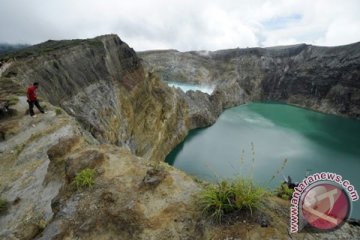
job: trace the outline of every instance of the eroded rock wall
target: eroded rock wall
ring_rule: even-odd
[[[7,200],[6,209],[2,204],[0,210],[0,240],[61,239],[172,239],[176,238],[187,239],[203,239],[204,224],[202,223],[201,214],[193,202],[194,198],[201,190],[201,186],[183,172],[177,170],[162,162],[156,163],[135,155],[126,148],[108,144],[101,144],[78,124],[76,119],[63,112],[59,113],[56,108],[48,103],[48,112],[33,118],[23,113],[27,107],[26,98],[22,96],[18,103],[11,108],[17,113],[0,119],[0,132],[5,132],[5,139],[0,140],[0,201]],[[89,188],[77,188],[74,180],[76,175],[87,167],[94,170],[94,185]]]
[[[177,95],[173,90],[165,85],[154,75],[146,74],[140,60],[132,49],[115,35],[106,35],[94,39],[64,43],[61,48],[54,48],[52,42],[39,45],[42,50],[44,45],[50,45],[39,53],[22,58],[16,59],[3,75],[6,79],[20,85],[25,91],[26,87],[36,81],[40,82],[39,95],[54,105],[60,106],[73,116],[100,141],[126,147],[132,152],[138,155],[153,159],[161,159],[187,134],[187,106],[184,100]]]
[[[164,81],[175,80],[203,84],[212,83],[223,89],[222,94],[234,92],[226,95],[234,96],[236,88],[241,88],[245,93],[244,97],[237,98],[234,104],[240,104],[242,100],[249,101],[275,101],[287,103],[325,112],[359,118],[360,114],[360,43],[336,47],[320,47],[303,44],[291,46],[266,48],[231,49],[212,52],[189,52],[183,53],[172,51],[155,51],[139,53],[147,68],[158,73]],[[187,78],[175,77],[177,76],[190,76]],[[196,71],[197,67],[202,71]],[[187,66],[186,62],[191,63]]]

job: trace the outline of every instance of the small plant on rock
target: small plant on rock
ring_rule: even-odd
[[[286,183],[282,183],[275,191],[276,195],[281,198],[285,200],[290,200],[292,197],[292,195],[294,191],[294,189],[289,188],[287,184]]]
[[[4,199],[0,198],[0,214],[4,212],[8,209],[8,201]]]
[[[212,218],[220,222],[224,214],[232,211],[234,207],[231,200],[234,198],[234,194],[230,185],[227,181],[223,181],[217,184],[211,184],[206,187],[200,196],[200,202],[203,212],[207,214]]]
[[[93,169],[87,168],[82,170],[78,173],[77,173],[74,179],[74,184],[76,185],[77,189],[88,188],[92,188],[92,187],[95,183],[95,170]]]
[[[56,116],[63,114],[62,113],[62,112],[61,108],[56,108],[55,110]]]
[[[14,96],[10,96],[8,99],[10,107],[11,106],[12,106],[17,104],[19,100],[18,97]]]
[[[237,209],[246,209],[250,210],[251,214],[253,209],[259,207],[261,200],[265,195],[265,191],[264,189],[257,186],[250,179],[246,179],[240,178],[235,181],[234,180],[233,187],[235,195],[234,202],[236,210]]]
[[[252,216],[252,214],[254,209],[259,208],[263,199],[267,193],[265,189],[255,185],[252,179],[256,157],[255,150],[255,145],[251,141],[251,157],[249,175],[245,177],[238,177],[232,180],[224,180],[220,181],[216,184],[208,184],[200,195],[200,204],[203,211],[216,221],[221,222],[222,218],[226,215],[240,210],[249,211]],[[243,149],[240,158],[240,166],[243,166],[245,162],[244,158],[245,152]]]
[[[205,213],[210,215],[210,217],[220,222],[224,215],[241,209],[245,210],[249,210],[252,215],[253,209],[259,207],[261,200],[265,195],[265,190],[259,187],[255,186],[253,182],[250,180],[239,178],[232,181],[228,181],[224,180],[219,183],[215,184],[209,184],[200,195],[200,203],[202,208]]]

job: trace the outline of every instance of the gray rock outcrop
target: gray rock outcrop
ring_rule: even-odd
[[[182,140],[188,131],[187,120],[187,106],[184,100],[170,88],[163,83],[154,75],[145,73],[140,60],[132,49],[115,35],[108,35],[88,40],[59,41],[49,41],[16,54],[15,59],[3,74],[2,81],[9,85],[4,91],[6,95],[11,91],[23,92],[26,87],[36,81],[40,82],[39,95],[54,105],[59,106],[75,118],[102,143],[109,143],[125,147],[135,154],[151,159],[162,159],[178,142]]]
[[[147,69],[158,73],[161,79],[167,81],[182,81],[197,84],[216,84],[220,89],[215,94],[223,94],[222,102],[229,106],[238,105],[245,101],[273,101],[282,102],[312,109],[328,113],[344,115],[356,118],[360,118],[360,42],[348,45],[336,47],[320,47],[303,44],[282,47],[262,48],[233,49],[210,52],[196,52],[158,51],[140,52],[139,56],[144,59],[144,63]],[[234,95],[244,95],[235,99]],[[233,98],[230,102],[226,96]],[[215,101],[214,105],[219,104]]]

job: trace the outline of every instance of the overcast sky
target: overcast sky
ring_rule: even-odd
[[[182,51],[195,50],[212,50],[241,47],[261,47],[302,43],[330,46],[347,44],[360,41],[360,0],[221,0],[76,0],[0,0],[0,43],[27,43],[34,44],[51,39],[55,40],[62,39],[87,38],[110,33],[115,33],[137,51],[153,49],[177,49]]]

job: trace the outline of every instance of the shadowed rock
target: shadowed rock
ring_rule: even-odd
[[[204,53],[199,52],[156,51],[142,52],[138,54],[143,58],[146,68],[159,74],[161,79],[165,81],[177,81],[198,84],[214,84],[221,88],[219,93],[215,91],[213,95],[221,93],[221,97],[216,97],[217,101],[213,102],[214,108],[222,103],[224,108],[243,103],[245,101],[279,101],[329,113],[344,115],[360,118],[360,42],[337,47],[321,47],[303,44],[279,47],[263,48],[231,49]],[[226,106],[227,101],[233,103]],[[236,87],[243,90],[235,91]],[[243,91],[245,96],[241,97]],[[235,96],[240,97],[235,100]],[[229,101],[229,97],[234,99]]]

